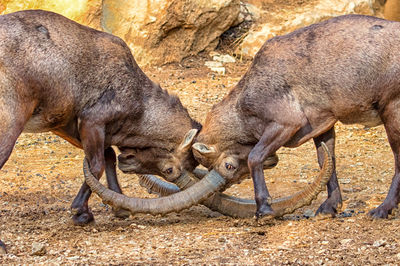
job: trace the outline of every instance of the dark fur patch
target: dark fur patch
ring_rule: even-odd
[[[379,107],[379,102],[376,101],[372,103],[372,108],[375,110],[379,110],[380,106]]]
[[[381,25],[375,25],[370,28],[373,30],[379,30],[385,28]]]
[[[50,39],[50,35],[48,30],[45,26],[41,25],[37,26],[36,25],[36,29],[40,32],[44,34],[48,39]]]
[[[40,114],[42,111],[42,107],[41,106],[37,106],[34,110],[32,114],[32,116]]]
[[[98,100],[97,103],[100,103],[102,105],[111,103],[111,101],[115,98],[116,94],[115,90],[112,88],[107,88],[101,95]]]
[[[307,48],[310,48],[312,44],[313,44],[316,37],[316,32],[315,34],[314,30],[310,29],[310,30],[307,35],[306,40],[307,44]]]
[[[291,84],[290,86],[286,80],[284,80],[283,83],[282,87],[281,85],[281,90],[282,94],[286,94],[285,95],[290,93],[292,89]]]
[[[191,120],[192,124],[192,128],[197,129],[199,131],[201,131],[202,127],[202,124],[197,121],[193,119]]]

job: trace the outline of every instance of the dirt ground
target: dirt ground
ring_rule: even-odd
[[[22,134],[9,160],[0,171],[0,238],[7,244],[9,253],[0,257],[0,264],[215,264],[263,264],[326,264],[331,265],[354,264],[397,264],[400,260],[400,217],[397,213],[387,220],[372,220],[365,216],[367,212],[381,203],[385,197],[393,174],[393,157],[383,127],[368,129],[358,126],[344,126],[340,124],[336,126],[337,136],[337,170],[344,201],[342,212],[335,218],[312,217],[314,212],[327,196],[323,192],[311,206],[300,209],[295,213],[259,226],[254,219],[236,219],[225,217],[202,206],[196,206],[184,211],[163,216],[138,215],[122,220],[114,217],[110,208],[102,203],[97,196],[92,196],[90,204],[96,219],[95,223],[82,227],[74,226],[71,221],[70,205],[83,181],[82,166],[83,152],[53,134]],[[203,66],[204,58],[188,58],[179,65],[144,69],[151,79],[160,83],[162,87],[178,94],[192,116],[202,122],[208,110],[224,96],[237,82],[247,69],[249,61],[226,64],[227,72],[224,76],[213,73]],[[319,171],[312,141],[296,149],[279,149],[280,162],[276,168],[265,172],[268,187],[275,197],[291,194],[305,186]],[[136,175],[125,175],[119,172],[120,181],[125,194],[148,197],[147,191],[139,187]],[[228,193],[238,196],[251,198],[253,194],[251,179],[230,189]],[[37,247],[42,247],[43,251],[33,252]]]

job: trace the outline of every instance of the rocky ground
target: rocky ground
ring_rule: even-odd
[[[102,203],[96,195],[89,200],[97,222],[84,227],[77,227],[72,224],[69,207],[83,181],[82,168],[83,152],[53,134],[22,134],[10,158],[0,172],[0,238],[7,244],[9,253],[0,257],[0,264],[79,264],[264,264],[326,264],[330,265],[355,264],[397,264],[400,260],[400,217],[397,213],[387,220],[372,220],[365,216],[367,212],[381,203],[385,197],[393,174],[393,157],[383,127],[368,129],[358,126],[345,126],[337,124],[337,170],[344,199],[342,211],[336,218],[312,217],[314,212],[327,196],[323,192],[312,205],[301,209],[291,215],[260,225],[252,219],[236,219],[225,217],[202,206],[196,206],[177,214],[163,216],[137,215],[124,220],[114,218],[110,208]],[[212,105],[220,101],[237,82],[249,66],[249,61],[226,64],[226,75],[215,74],[204,66],[205,58],[197,57],[184,60],[181,65],[171,65],[159,68],[145,68],[145,72],[163,87],[178,94],[194,118],[202,121]],[[294,193],[306,185],[319,172],[313,143],[309,142],[296,149],[279,149],[280,162],[276,168],[266,171],[266,180],[272,194],[277,197]],[[120,182],[126,194],[147,197],[146,191],[138,186],[136,175],[125,175],[119,172]],[[247,181],[228,190],[230,194],[249,198],[253,196],[251,180]]]

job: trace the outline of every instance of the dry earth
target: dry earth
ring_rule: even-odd
[[[400,216],[396,214],[388,220],[370,220],[365,214],[384,200],[393,172],[393,158],[382,126],[366,130],[360,126],[345,126],[338,124],[337,129],[337,170],[344,199],[342,213],[335,218],[310,217],[327,195],[323,192],[313,204],[281,219],[260,226],[252,219],[236,219],[225,217],[202,206],[196,206],[177,214],[163,216],[137,215],[124,220],[114,218],[109,207],[102,204],[96,195],[89,200],[97,222],[82,228],[72,225],[69,207],[83,180],[82,169],[83,152],[53,134],[24,134],[20,137],[11,157],[0,172],[0,238],[7,244],[9,253],[0,257],[0,263],[5,264],[217,264],[326,264],[331,265],[354,264],[397,264],[400,260]],[[227,74],[223,76],[211,73],[203,64],[204,58],[189,58],[180,65],[171,65],[160,68],[148,68],[144,71],[153,79],[169,90],[175,92],[189,109],[192,116],[201,121],[213,104],[219,102],[241,77],[250,63],[240,62],[227,65]],[[280,162],[276,168],[266,172],[267,183],[274,196],[288,195],[304,187],[319,172],[313,144],[309,142],[296,149],[279,149]],[[125,193],[144,197],[149,195],[138,185],[136,176],[119,173],[120,181]],[[236,196],[253,197],[252,184],[249,179],[228,191]],[[32,250],[38,247],[44,249],[36,255]]]

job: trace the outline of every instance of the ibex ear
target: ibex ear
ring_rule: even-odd
[[[178,150],[180,152],[185,152],[189,150],[194,139],[198,131],[197,129],[192,129],[188,131],[184,137],[184,138],[181,144],[179,145]]]
[[[208,157],[209,157],[213,156],[216,152],[215,148],[202,143],[196,143],[192,145],[192,147],[193,151],[198,153],[203,156]]]

